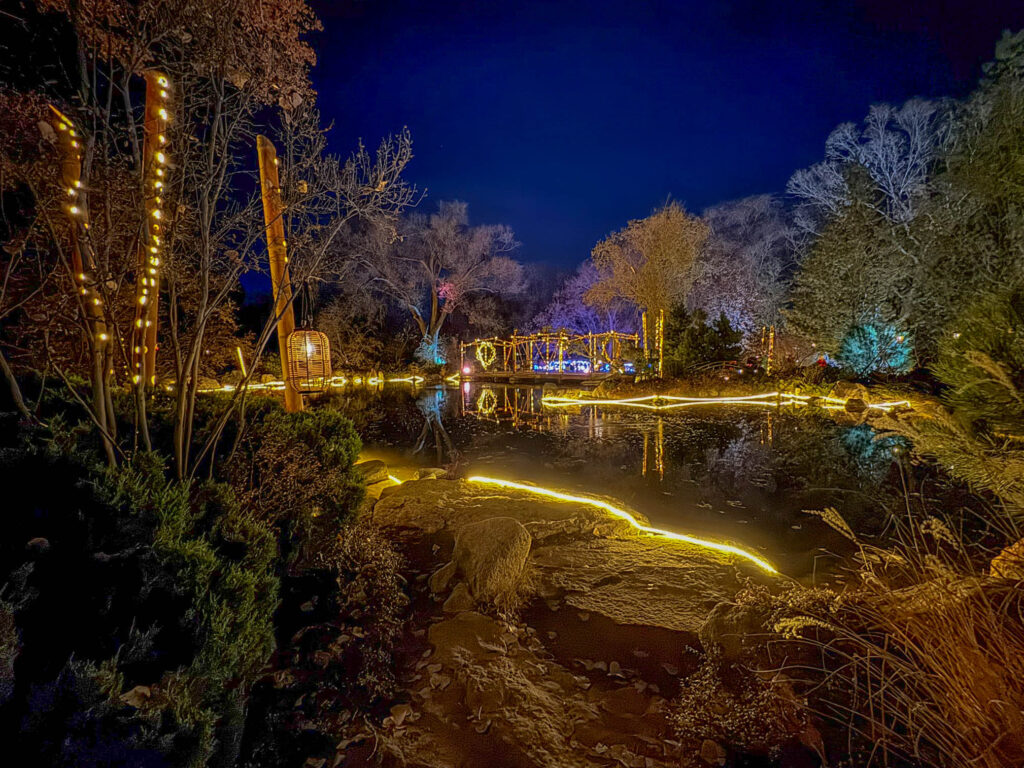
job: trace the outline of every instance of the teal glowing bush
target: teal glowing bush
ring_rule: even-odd
[[[853,327],[842,340],[838,356],[844,367],[850,369],[858,376],[867,376],[873,373],[905,373],[910,371],[913,366],[913,344],[909,334],[897,330],[891,326],[878,323],[869,323]]]

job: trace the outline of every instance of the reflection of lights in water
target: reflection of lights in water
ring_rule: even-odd
[[[497,398],[493,390],[489,389],[483,389],[477,400],[476,406],[479,413],[486,416],[493,414],[497,406]]]
[[[385,384],[410,384],[417,386],[423,383],[426,379],[417,375],[411,376],[387,378],[383,377],[371,376],[364,378],[359,376],[349,379],[343,376],[333,377],[329,382],[329,386],[333,388],[340,388],[350,383],[358,385],[365,383],[374,386]],[[281,380],[267,382],[258,383],[252,382],[248,383],[246,387],[249,391],[268,390],[284,390],[285,382]],[[238,388],[236,385],[227,384],[214,388],[198,389],[199,393],[220,392],[231,392]]]
[[[650,395],[630,398],[612,399],[593,399],[568,397],[549,395],[542,398],[543,405],[550,407],[559,407],[591,405],[635,407],[651,410],[666,410],[705,405],[750,405],[769,406],[810,404],[815,401],[825,408],[833,407],[844,408],[847,400],[826,396],[810,396],[791,393],[770,392],[753,395],[732,397],[714,397],[710,398],[661,395]],[[869,408],[885,410],[899,406],[910,406],[909,400],[871,404],[867,404]]]
[[[471,386],[469,382],[464,382],[463,385],[463,392],[467,394],[470,392]]]
[[[705,540],[673,532],[642,525],[628,512],[600,499],[573,495],[535,486],[483,476],[468,477],[469,482],[514,489],[537,495],[564,501],[588,505],[602,509],[616,517],[625,520],[636,530],[656,536],[686,543],[723,553],[734,555],[750,561],[767,572],[777,574],[777,570],[764,559],[733,545]]]

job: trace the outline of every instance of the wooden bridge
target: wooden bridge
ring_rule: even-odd
[[[610,331],[602,333],[574,334],[563,331],[526,334],[513,333],[511,337],[480,339],[460,344],[460,371],[464,379],[510,382],[540,380],[577,381],[602,378],[617,373],[631,373],[634,369],[633,360],[641,355],[638,335]]]

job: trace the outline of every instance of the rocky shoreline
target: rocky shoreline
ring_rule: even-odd
[[[728,745],[678,734],[670,705],[680,688],[680,680],[697,669],[706,644],[716,642],[707,617],[752,581],[770,585],[778,580],[737,559],[637,532],[626,523],[582,504],[543,499],[515,490],[482,486],[429,473],[430,479],[372,486],[364,515],[389,538],[405,560],[404,572],[413,607],[401,650],[398,677],[402,690],[379,732],[340,744],[334,765],[355,766],[381,758],[384,765],[435,768],[463,766],[628,766],[632,768],[724,765],[730,752]]]

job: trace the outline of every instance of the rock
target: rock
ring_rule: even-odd
[[[463,611],[472,611],[475,607],[476,603],[468,587],[465,583],[461,582],[455,586],[450,595],[443,605],[443,611],[446,613],[459,613]]]
[[[435,480],[413,480],[386,488],[374,510],[375,521],[381,526],[415,528],[431,534],[446,528],[456,532],[466,524],[497,517],[512,517],[527,527],[535,540],[543,539],[548,531],[559,536],[589,533],[597,522],[610,520],[609,515],[590,506],[545,499],[528,493],[458,480],[439,479]]]
[[[769,619],[767,607],[744,604],[740,605],[728,602],[721,602],[714,607],[699,630],[698,636],[706,651],[717,649],[725,660],[736,661],[742,659],[746,638],[765,633],[764,623]]]
[[[260,383],[265,384],[271,384],[280,381],[280,377],[273,374],[265,373],[259,376]]]
[[[404,721],[412,712],[411,706],[407,704],[399,704],[391,707],[390,712],[395,726],[401,726]]]
[[[431,593],[436,594],[441,594],[448,590],[452,580],[455,577],[457,569],[456,563],[452,561],[443,566],[431,575],[428,582]]]
[[[356,463],[352,468],[362,476],[365,484],[369,485],[387,480],[389,473],[387,464],[380,460],[369,460]]]
[[[705,739],[701,745],[700,756],[703,761],[709,765],[716,766],[724,766],[727,759],[727,754],[725,749],[717,743],[709,739]]]
[[[150,687],[141,685],[137,685],[120,696],[120,700],[124,703],[137,709],[142,708],[151,697],[152,693]]]
[[[414,479],[445,479],[447,476],[447,470],[440,468],[420,468],[415,474]]]
[[[1019,581],[1024,579],[1024,538],[1000,551],[990,564],[990,575],[995,578]]]
[[[730,598],[737,589],[730,558],[668,540],[636,536],[623,539],[587,539],[536,548],[532,551],[530,563],[538,594],[560,595],[564,602],[582,612],[603,616],[619,624],[657,627],[696,635],[707,616],[710,606]],[[750,569],[744,569],[756,578],[761,578]]]
[[[219,389],[221,385],[217,380],[209,377],[199,377],[198,382],[198,390],[212,390]]]
[[[221,383],[224,384],[238,385],[244,377],[240,370],[231,370],[221,376]]]
[[[529,556],[532,542],[530,534],[519,521],[508,517],[497,517],[464,526],[457,535],[453,557],[458,569],[466,578],[471,592],[475,598],[500,605],[513,601],[518,591],[526,562]]]
[[[859,401],[863,404],[870,402],[869,392],[866,386],[860,383],[845,381],[838,381],[832,388],[829,394],[830,397],[848,401],[852,399]]]

